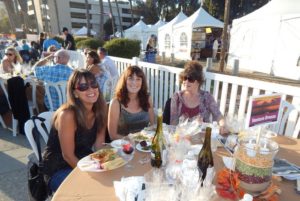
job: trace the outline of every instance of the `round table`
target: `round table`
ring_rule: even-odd
[[[54,195],[52,201],[72,201],[76,200],[93,201],[118,201],[114,191],[113,181],[120,181],[122,177],[137,176],[142,176],[151,169],[150,162],[143,165],[139,163],[139,160],[149,153],[143,153],[136,151],[134,159],[129,163],[135,167],[129,171],[124,166],[114,170],[103,172],[83,172],[76,167],[61,185]],[[277,155],[277,157],[286,159],[291,162],[295,163],[296,165],[300,165],[300,140],[281,136],[274,138],[274,140],[280,145],[280,149]],[[280,200],[287,200],[289,201],[300,200],[300,195],[295,192],[295,181],[284,180],[277,183],[282,191],[280,196]],[[222,148],[220,146],[214,154],[214,161],[216,172],[224,166],[221,156],[228,156],[228,153]]]

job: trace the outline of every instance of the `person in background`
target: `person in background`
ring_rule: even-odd
[[[116,66],[114,62],[107,54],[107,50],[105,48],[101,47],[99,47],[97,52],[99,56],[101,61],[101,65],[105,70],[109,72],[111,77],[119,76],[119,74]]]
[[[17,50],[13,47],[7,47],[5,51],[5,55],[2,61],[1,65],[1,69],[2,73],[10,73],[12,74],[16,66],[21,64],[22,63],[22,59]]]
[[[42,55],[43,49],[44,40],[47,38],[46,33],[42,32],[39,34],[39,39],[40,51],[40,55]]]
[[[52,45],[53,45],[57,48],[55,49],[60,49],[61,47],[61,46],[54,38],[50,38],[48,35],[48,37],[45,41],[44,39],[43,46],[43,51],[47,51],[48,48]]]
[[[216,58],[217,54],[217,53],[219,46],[218,38],[216,38],[213,43],[213,45],[212,50],[213,48],[212,58],[215,62],[217,58],[217,56]]]
[[[213,118],[213,121],[217,121],[221,128],[221,134],[225,132],[225,123],[224,118],[220,111],[216,102],[213,97],[209,92],[201,90],[201,86],[204,80],[203,75],[203,69],[200,63],[196,61],[190,61],[185,64],[183,72],[180,75],[180,81],[182,84],[182,90],[178,92],[175,92],[171,99],[170,122],[171,125],[176,125],[179,123],[179,119],[182,115],[187,118],[191,118],[198,117],[205,122],[210,122],[210,114]]]
[[[98,55],[95,51],[88,51],[86,57],[86,69],[94,74],[98,83],[99,87],[102,93],[103,91],[104,84],[110,77],[110,76],[108,72],[104,70],[98,65],[100,61],[100,59]]]
[[[64,44],[63,47],[67,50],[76,50],[75,40],[74,39],[72,35],[68,32],[68,28],[64,27],[62,31],[65,36]]]
[[[52,46],[49,46],[46,52],[43,52],[43,57],[46,57],[52,54],[57,51],[56,46],[54,45],[50,45]]]
[[[67,51],[65,50],[60,50],[54,53],[53,53],[37,62],[34,66],[34,71],[36,78],[43,81],[50,82],[67,81],[73,71],[72,67],[67,66],[67,64],[69,60],[69,55]],[[55,89],[50,88],[50,91],[53,102],[53,106],[55,110],[60,106],[59,104],[59,100],[58,95],[55,90]],[[47,96],[45,96],[45,105],[47,109],[50,109],[50,106],[49,101]],[[50,65],[50,61],[51,63],[53,59],[55,65]]]
[[[73,74],[70,77],[67,87],[67,102],[60,107],[54,114],[49,138],[43,156],[45,178],[51,191],[55,192],[63,181],[77,164],[80,159],[92,153],[93,147],[97,151],[105,141],[106,119],[106,103],[99,91],[97,82],[92,73],[84,70],[75,70]]]
[[[146,79],[144,74],[142,70],[137,66],[129,66],[122,74],[117,84],[116,89],[115,97],[111,100],[109,108],[108,117],[108,129],[110,137],[113,140],[122,138],[130,133],[134,133],[140,131],[146,127],[150,124],[154,124],[154,113],[152,101],[151,97],[148,93],[148,89]]]

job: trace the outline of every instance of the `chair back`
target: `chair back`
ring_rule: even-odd
[[[38,117],[41,117],[45,119],[45,122],[44,123],[47,129],[48,133],[50,133],[52,122],[52,120],[54,112],[52,111],[45,111],[47,112],[43,112],[38,115]],[[44,133],[44,131],[42,127],[41,127],[39,123],[37,126],[40,132],[43,133]],[[44,136],[43,134],[43,137],[46,143],[48,140],[48,136],[46,132]]]
[[[31,94],[32,92],[32,101],[28,101],[29,107],[32,107],[32,111],[34,107],[35,108],[37,112],[38,113],[39,113],[38,106],[36,98],[36,80],[35,82],[32,78],[28,77],[24,80],[24,83],[29,83],[32,89]],[[31,112],[31,115],[33,115],[33,112]]]
[[[294,138],[298,138],[300,130],[300,107],[298,106],[293,105],[290,103],[284,100],[283,99],[279,113],[279,119],[278,123],[273,129],[273,131],[281,135],[289,136]]]
[[[30,119],[26,121],[24,128],[26,136],[31,146],[31,147],[37,158],[39,158],[38,155],[38,151],[36,143],[34,139],[34,137],[32,131],[34,127],[34,123],[32,119]],[[41,123],[42,122],[37,122],[40,120],[35,120],[37,125],[37,128],[41,135],[45,143],[47,143],[48,139],[48,136],[42,128]]]
[[[45,90],[49,103],[50,106],[49,110],[51,111],[55,111],[53,104],[53,97],[51,96],[50,89],[54,89],[58,95],[59,106],[66,102],[66,93],[67,81],[60,81],[58,82],[46,82],[45,85]]]

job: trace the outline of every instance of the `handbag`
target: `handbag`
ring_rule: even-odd
[[[46,200],[49,194],[47,184],[44,179],[43,170],[43,162],[41,154],[40,135],[41,135],[36,125],[36,120],[40,120],[42,128],[44,129],[47,134],[48,134],[47,128],[46,127],[44,123],[45,119],[40,117],[34,116],[31,117],[31,118],[34,124],[34,126],[32,130],[33,137],[35,142],[36,142],[38,153],[38,162],[33,162],[29,165],[28,178],[28,187],[30,200],[35,201],[42,201]]]

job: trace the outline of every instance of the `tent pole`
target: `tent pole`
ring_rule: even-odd
[[[230,0],[226,0],[225,3],[224,20],[224,26],[222,36],[221,46],[220,61],[220,67],[219,71],[222,72],[224,72],[225,57],[226,57],[225,53],[225,49],[227,52],[228,46],[228,38],[227,34],[229,17],[230,4]]]

